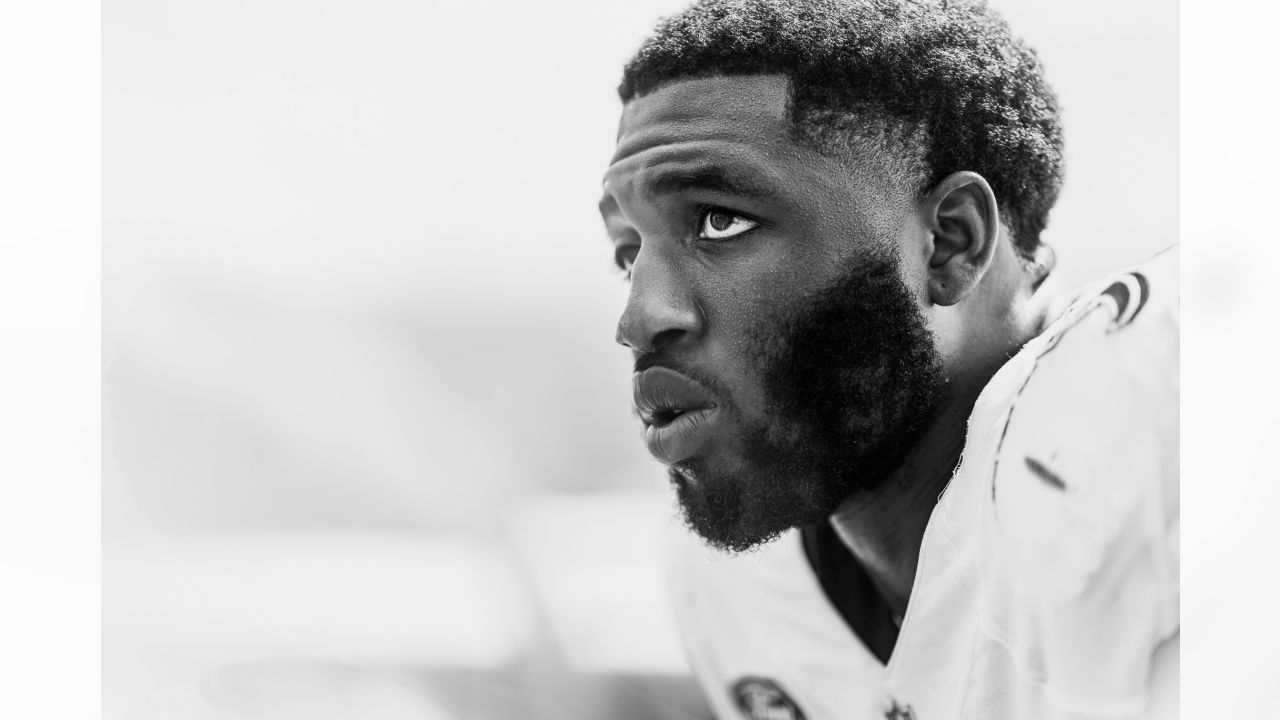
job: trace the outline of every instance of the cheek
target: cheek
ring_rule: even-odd
[[[767,420],[765,411],[766,399],[765,377],[768,367],[780,353],[784,342],[778,321],[779,305],[787,305],[773,298],[762,300],[761,296],[738,293],[728,299],[727,311],[720,314],[708,326],[714,329],[709,338],[707,359],[725,391],[730,394],[733,406],[732,421],[739,424],[758,424]]]
[[[703,284],[699,300],[706,323],[705,356],[712,370],[732,393],[740,414],[751,421],[763,418],[764,398],[763,376],[767,365],[778,356],[784,343],[781,320],[801,305],[806,295],[831,281],[838,264],[814,261],[814,256],[778,240],[757,248],[751,256],[719,275],[716,282]]]

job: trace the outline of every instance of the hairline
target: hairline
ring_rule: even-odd
[[[851,109],[817,105],[805,107],[797,103],[797,81],[794,71],[786,69],[738,71],[714,69],[706,71],[675,75],[660,79],[632,92],[623,101],[624,107],[634,101],[677,83],[717,77],[781,77],[785,82],[785,103],[786,139],[802,147],[826,156],[847,160],[858,169],[879,177],[890,176],[892,185],[917,200],[923,197],[933,185],[933,179],[936,169],[930,165],[929,157],[932,153],[932,141],[925,119],[913,120],[891,112],[880,103],[868,103],[865,109]],[[813,117],[825,112],[845,117],[867,126],[881,124],[879,131],[882,142],[833,126],[829,121],[824,124]],[[919,149],[918,157],[910,158],[905,150],[897,152],[885,146],[890,141],[900,141],[915,133]],[[895,165],[914,162],[922,165],[912,174]],[[889,167],[890,173],[875,167],[874,162]],[[894,139],[885,137],[886,131],[898,134]],[[807,131],[805,124],[812,119],[812,131]],[[821,137],[825,133],[831,134],[831,139]],[[907,180],[907,175],[914,175],[913,180]]]

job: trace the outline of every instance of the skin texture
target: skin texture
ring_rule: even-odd
[[[902,340],[907,349],[923,345],[920,368],[935,362],[943,385],[921,382],[933,399],[917,426],[883,427],[888,442],[900,441],[905,452],[870,456],[894,460],[823,511],[844,543],[860,561],[888,606],[898,613],[905,612],[925,524],[960,455],[967,418],[979,392],[996,370],[1041,328],[1046,305],[1036,292],[1052,260],[1028,261],[1014,251],[988,183],[974,172],[953,173],[920,197],[877,172],[885,158],[820,154],[787,138],[787,79],[776,75],[712,76],[673,82],[629,102],[624,108],[615,155],[605,177],[601,212],[621,263],[630,269],[631,292],[618,324],[617,339],[643,361],[658,356],[712,388],[721,402],[711,445],[689,466],[719,478],[753,478],[774,461],[788,468],[783,484],[822,487],[828,480],[802,476],[807,466],[759,456],[760,428],[785,439],[803,418],[789,418],[775,391],[778,364],[788,362],[785,350],[770,353],[771,333],[788,338],[832,288],[884,287],[884,283],[844,282],[873,267],[898,275],[891,291],[878,291],[873,303],[826,302],[824,308],[883,308],[896,321],[918,319],[920,332]],[[723,241],[704,238],[706,205],[743,217],[718,216],[719,229],[749,229]],[[711,175],[730,179],[736,187],[706,187],[707,183],[670,183],[671,178],[705,178]],[[673,477],[685,494],[699,492],[697,472]],[[812,450],[813,439],[794,447],[800,456]],[[750,502],[768,503],[767,494],[753,493]],[[890,398],[890,407],[920,402]]]

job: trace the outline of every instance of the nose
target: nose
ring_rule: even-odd
[[[638,353],[652,352],[684,339],[698,335],[702,329],[702,318],[690,284],[672,264],[643,246],[631,268],[630,291],[626,305],[617,325],[616,341]]]

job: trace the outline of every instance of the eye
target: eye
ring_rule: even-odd
[[[753,229],[759,226],[758,222],[733,212],[720,208],[710,207],[702,210],[700,214],[698,237],[703,239],[718,240],[728,239]]]

